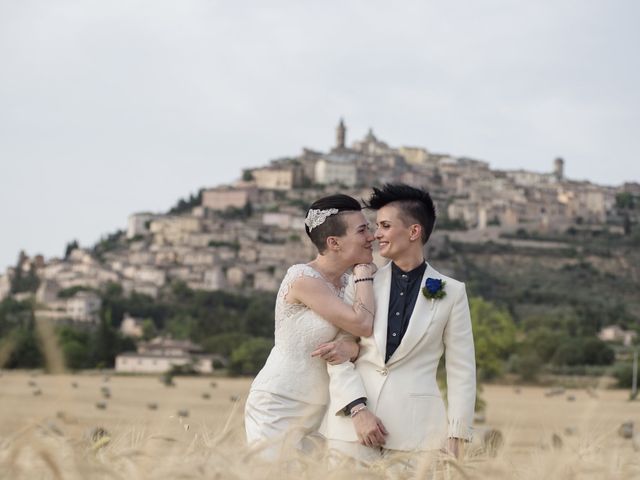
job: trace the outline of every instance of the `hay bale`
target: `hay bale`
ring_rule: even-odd
[[[632,439],[634,436],[634,422],[632,421],[628,421],[621,424],[618,430],[618,435],[626,439]]]
[[[550,397],[562,395],[566,392],[564,387],[553,387],[545,392],[545,396]]]

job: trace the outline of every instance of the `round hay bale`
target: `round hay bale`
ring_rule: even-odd
[[[623,438],[628,439],[632,439],[634,436],[634,422],[632,421],[628,421],[621,424],[618,430],[618,434]]]

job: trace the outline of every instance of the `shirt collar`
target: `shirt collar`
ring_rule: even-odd
[[[426,261],[422,263],[415,268],[408,272],[405,272],[392,261],[392,276],[397,279],[398,278],[406,278],[402,275],[406,275],[407,280],[411,282],[417,279],[421,279],[425,271],[427,266]]]

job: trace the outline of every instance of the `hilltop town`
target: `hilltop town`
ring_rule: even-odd
[[[20,299],[35,295],[38,317],[94,323],[100,308],[100,297],[94,292],[111,283],[120,284],[125,293],[136,292],[157,298],[166,287],[176,282],[183,282],[194,290],[275,291],[288,266],[311,259],[315,252],[304,233],[303,222],[306,209],[314,199],[333,192],[344,192],[359,198],[366,197],[371,188],[391,181],[427,187],[438,204],[438,236],[449,235],[462,242],[511,241],[531,233],[564,234],[568,231],[593,230],[623,235],[639,220],[639,209],[625,208],[625,202],[640,197],[640,183],[628,183],[618,186],[607,186],[565,178],[563,158],[549,160],[550,171],[541,173],[522,170],[495,170],[485,161],[436,153],[417,147],[391,147],[370,130],[365,137],[347,146],[347,129],[342,119],[336,130],[336,145],[325,153],[304,148],[299,155],[273,160],[267,165],[244,170],[236,183],[205,188],[167,213],[138,212],[129,216],[126,230],[108,236],[92,249],[69,248],[64,258],[47,259],[22,255],[17,265],[0,276],[0,300],[11,296]]]

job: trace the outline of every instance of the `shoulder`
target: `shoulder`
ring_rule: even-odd
[[[431,277],[438,278],[442,280],[446,283],[445,289],[448,290],[456,296],[462,294],[465,290],[465,283],[454,278],[441,273],[437,270],[430,264],[429,265],[427,271],[427,277]]]
[[[294,279],[302,276],[318,278],[321,278],[321,275],[317,271],[307,264],[295,264],[290,266],[286,273],[285,278]]]

